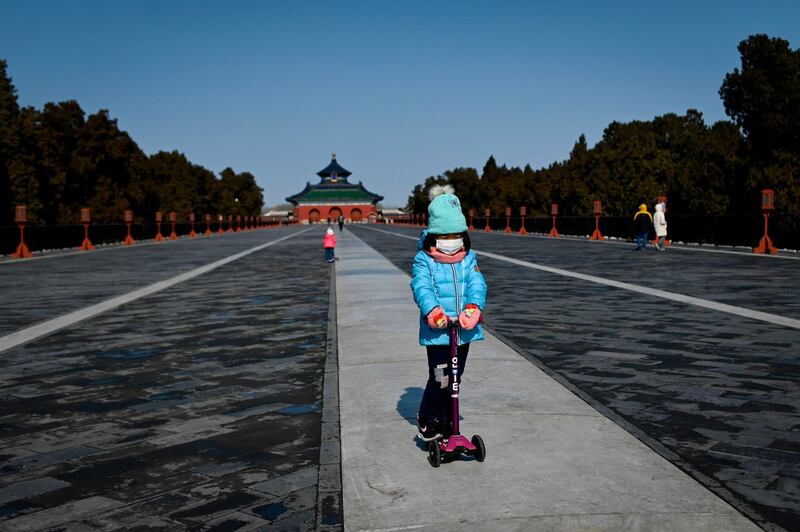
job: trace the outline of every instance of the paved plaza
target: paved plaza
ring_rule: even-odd
[[[488,451],[485,463],[465,460],[431,469],[414,437],[413,419],[426,375],[424,352],[416,343],[417,315],[407,282],[420,228],[362,225],[339,231],[336,266],[322,263],[322,226],[298,226],[0,263],[0,358],[0,530],[435,530],[791,530],[800,527],[800,365],[795,354],[800,343],[800,261],[674,247],[666,253],[635,253],[624,243],[473,233],[472,239],[489,286],[486,320],[491,335],[470,352],[462,395],[463,430],[483,435]]]

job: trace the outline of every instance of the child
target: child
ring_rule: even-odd
[[[335,262],[334,249],[336,245],[336,238],[333,229],[329,227],[326,231],[326,234],[323,240],[323,245],[325,253],[325,263],[331,263]]]
[[[484,338],[479,322],[485,303],[487,285],[478,267],[475,253],[471,251],[466,222],[460,203],[450,186],[434,186],[430,194],[431,202],[428,208],[429,228],[422,233],[412,269],[411,285],[415,301],[421,312],[420,317],[419,342],[427,348],[428,368],[428,379],[417,415],[419,438],[424,441],[450,437],[450,408],[448,362],[450,357],[449,336],[447,328],[448,318],[458,319],[461,328],[458,332],[458,376],[463,373],[470,343]]]

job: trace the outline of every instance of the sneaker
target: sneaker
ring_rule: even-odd
[[[418,426],[418,432],[417,436],[424,442],[427,442],[442,438],[442,434],[436,430],[436,425],[428,424]]]

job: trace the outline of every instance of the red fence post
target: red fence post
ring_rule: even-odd
[[[202,233],[206,236],[211,236],[212,234],[210,227],[211,227],[211,215],[206,213],[205,217],[206,229],[204,233]]]
[[[164,238],[162,234],[161,233],[162,213],[161,211],[157,211],[155,215],[155,218],[157,226],[157,233],[155,237],[155,240],[160,242],[164,240]]]
[[[236,218],[237,228],[236,226],[235,232],[241,232],[241,215],[237,215]]]
[[[556,219],[558,215],[558,203],[552,203],[551,206],[552,228],[549,234],[552,237],[559,237],[559,234],[556,228]]]
[[[90,222],[90,208],[81,208],[80,214],[81,222],[84,226],[84,235],[85,237],[78,249],[86,251],[90,251],[95,249],[95,247],[92,243],[89,238],[88,229]]]
[[[473,225],[474,212],[475,213],[474,209],[469,209],[469,222],[468,231],[472,232],[476,231]]]
[[[504,233],[512,233],[512,231],[510,227],[511,207],[507,206],[505,211],[507,224],[505,230],[504,228]]]
[[[131,231],[132,218],[133,218],[132,210],[126,209],[124,212],[124,221],[127,227],[127,235],[123,242],[124,245],[134,245],[136,241],[132,238]]]
[[[604,238],[602,234],[599,229],[599,220],[602,214],[602,205],[601,200],[594,200],[593,205],[593,212],[595,219],[596,224],[595,229],[590,238],[592,240],[603,240]]]
[[[196,219],[195,214],[193,212],[189,214],[189,219],[191,226],[191,230],[189,234],[189,238],[193,238],[197,237],[197,233],[195,231],[195,223]]]
[[[491,214],[491,209],[486,207],[485,212],[486,224],[484,230],[484,232],[491,232],[491,230],[489,222]]]
[[[14,258],[30,258],[32,255],[24,240],[24,230],[27,220],[27,210],[25,205],[17,205],[15,211],[15,221],[19,228],[20,232],[20,242],[17,247],[15,252],[11,256]]]
[[[215,232],[218,234],[223,234],[224,232],[223,227],[224,219],[222,214],[218,214],[218,218],[219,226],[217,231]]]
[[[169,236],[170,240],[176,240],[178,239],[177,235],[175,231],[175,227],[177,218],[176,213],[175,211],[170,211],[169,214],[169,219],[171,226],[171,232]]]
[[[233,227],[233,216],[229,214],[228,217],[227,216],[229,226],[226,232],[230,232],[228,233],[234,232]]]
[[[762,197],[761,206],[764,219],[764,233],[757,247],[753,248],[753,253],[762,254],[762,253],[777,254],[778,250],[773,244],[768,234],[768,221],[770,213],[774,210],[774,191],[771,189],[764,189],[762,192]]]
[[[519,210],[521,218],[521,225],[520,229],[518,233],[520,235],[526,235],[527,233],[525,226],[525,220],[527,212],[526,206],[521,206]]]

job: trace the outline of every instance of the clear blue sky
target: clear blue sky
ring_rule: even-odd
[[[717,92],[725,74],[740,65],[737,44],[753,32],[786,38],[794,49],[800,47],[800,1],[555,2],[389,1],[338,2],[286,1],[4,1],[0,2],[0,58],[6,59],[22,105],[40,107],[46,102],[76,99],[88,114],[104,107],[148,154],[161,150],[180,150],[192,161],[219,173],[225,166],[255,174],[269,204],[282,203],[287,195],[297,192],[328,163],[331,151],[369,189],[386,197],[385,206],[402,205],[415,184],[455,166],[481,166],[492,153],[500,164],[541,167],[566,157],[581,132],[593,146],[610,121],[646,120],[660,114],[697,108],[709,123],[726,118]]]

